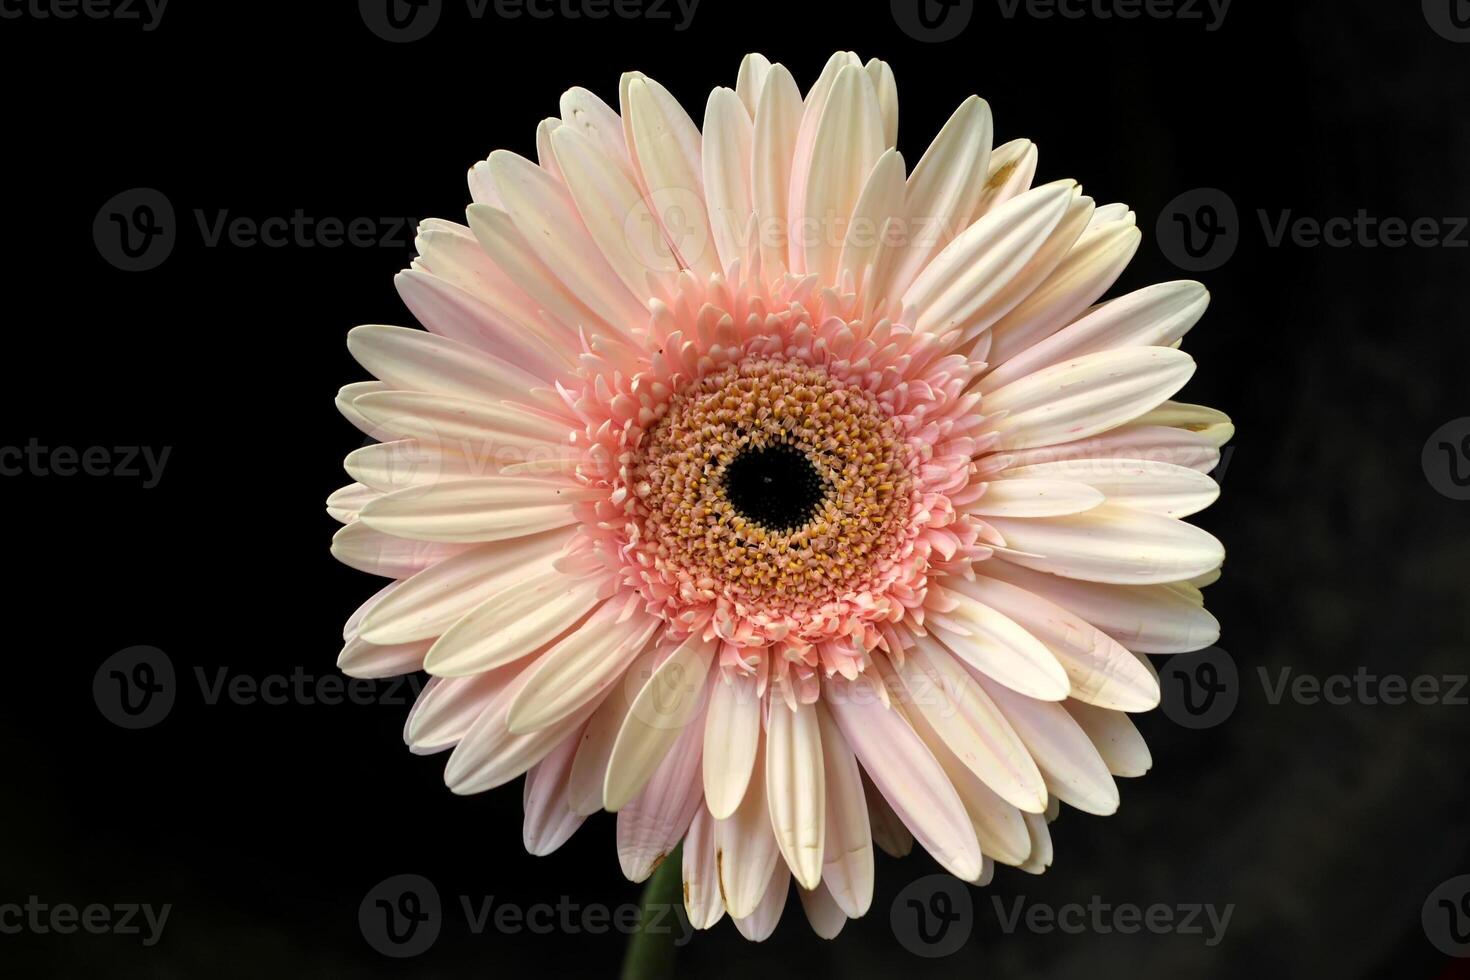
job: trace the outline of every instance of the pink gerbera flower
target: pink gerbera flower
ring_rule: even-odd
[[[1060,802],[1100,815],[1118,807],[1114,777],[1144,773],[1150,756],[1127,716],[1158,703],[1158,680],[1143,654],[1196,650],[1218,636],[1198,590],[1219,574],[1220,542],[1180,519],[1208,505],[1219,491],[1208,475],[1232,426],[1217,411],[1169,401],[1195,368],[1178,343],[1208,303],[1198,282],[1168,282],[1093,306],[1131,258],[1140,236],[1126,205],[1097,206],[1072,180],[1032,186],[1037,149],[1022,139],[993,148],[990,107],[974,96],[962,103],[911,173],[896,150],[897,97],[888,65],[836,53],[804,99],[787,69],[751,54],[734,87],[711,92],[701,130],[662,86],[638,72],[622,77],[619,112],[577,87],[537,132],[538,163],[501,150],[471,169],[468,225],[426,221],[399,292],[427,331],[368,325],[349,334],[351,352],[378,380],[344,387],[339,408],[377,442],[347,456],[351,484],[328,503],[343,524],[332,550],[346,564],[393,580],[350,618],[340,667],[368,678],[422,669],[433,676],[409,716],[405,738],[415,753],[450,750],[445,779],[455,793],[483,792],[525,774],[525,846],[538,855],[554,850],[596,809],[617,810],[617,847],[625,874],[639,881],[682,842],[685,906],[699,928],[729,913],[745,936],[761,940],[773,930],[793,878],[816,931],[830,937],[871,903],[874,842],[901,854],[916,840],[958,878],[983,883],[997,861],[1038,873],[1052,862],[1047,824]]]

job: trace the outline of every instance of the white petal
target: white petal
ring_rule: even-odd
[[[569,353],[562,350],[566,339],[553,334],[549,330],[535,331],[501,313],[469,293],[435,276],[416,269],[398,273],[394,281],[403,302],[428,330],[463,344],[479,348],[542,379],[552,379],[564,372],[569,364]]]
[[[805,272],[819,274],[824,282],[833,282],[842,243],[847,233],[849,219],[870,172],[884,150],[883,121],[870,78],[863,69],[848,64],[837,73],[815,133],[803,207],[805,224],[798,230],[803,240]]]
[[[956,792],[936,760],[896,707],[885,707],[870,691],[835,677],[824,685],[828,707],[866,772],[913,836],[942,866],[963,880],[974,880],[982,871],[982,859],[974,829]]]
[[[1059,331],[1015,355],[980,380],[979,389],[988,392],[1042,368],[1100,350],[1140,346],[1172,346],[1199,320],[1208,305],[1209,294],[1202,284],[1191,281],[1176,281],[1152,285],[1101,304]]]
[[[1062,666],[1048,648],[1017,623],[997,610],[962,592],[949,593],[958,606],[945,615],[943,624],[934,619],[928,623],[938,640],[961,660],[1019,692],[1039,699],[1057,701],[1067,697],[1070,683]]]
[[[912,851],[914,840],[913,836],[867,774],[863,773],[862,778],[874,843],[891,857],[898,859],[908,856]]]
[[[984,562],[978,568],[982,574],[972,581],[953,579],[951,587],[1002,613],[1016,622],[1051,651],[1067,672],[1071,697],[1121,710],[1144,711],[1158,705],[1160,693],[1157,683],[1126,649],[1072,611],[1006,582],[984,575],[1003,562]]]
[[[905,209],[909,222],[910,240],[885,285],[887,296],[901,296],[922,270],[957,235],[964,230],[976,208],[988,177],[994,125],[988,103],[972,95],[956,109],[919,161],[908,181]]]
[[[772,65],[761,93],[754,119],[751,189],[756,215],[756,233],[759,239],[762,271],[768,281],[787,270],[787,215],[793,153],[802,116],[802,106],[800,93],[789,71],[780,64]]]
[[[746,792],[756,758],[761,727],[761,702],[754,677],[732,672],[716,678],[712,686],[704,736],[704,789],[709,812],[718,819],[724,819],[734,813]]]
[[[957,329],[970,333],[986,326],[1022,298],[1015,294],[997,309],[991,302],[1022,274],[1066,214],[1077,193],[1074,181],[1058,181],[1026,192],[980,218],[934,257],[903,295],[903,305],[918,310],[918,328],[940,334]]]
[[[611,696],[604,700],[589,720],[569,776],[569,804],[577,813],[590,814],[602,810],[606,770],[617,735],[631,707],[630,699]]]
[[[811,704],[798,704],[794,710],[781,703],[773,703],[769,714],[765,774],[771,821],[780,850],[798,884],[807,889],[817,887],[822,876],[825,832],[825,798],[823,750],[815,709]]]
[[[1044,517],[1077,513],[1090,509],[1104,501],[1104,494],[1083,482],[1069,481],[1063,477],[1047,478],[1038,473],[1035,478],[1017,478],[1007,471],[1005,479],[991,482],[978,502],[967,509],[971,513],[983,516]]]
[[[632,695],[632,706],[617,735],[605,777],[604,806],[609,811],[618,811],[641,790],[684,729],[702,709],[708,694],[707,675],[717,645],[695,633],[678,646],[638,690],[625,692]]]
[[[837,282],[842,282],[849,273],[859,285],[877,259],[889,221],[902,213],[904,189],[904,164],[902,155],[891,149],[884,152],[874,165],[852,210],[837,267]]]
[[[972,217],[972,222],[1030,188],[1035,173],[1038,160],[1037,148],[1030,140],[1018,139],[994,148],[988,161],[989,171],[983,190]]]
[[[573,87],[562,95],[559,104],[564,129],[572,131],[592,142],[604,156],[631,177],[633,168],[625,145],[622,123],[616,111],[595,94],[582,87]]]
[[[594,141],[566,126],[553,133],[552,142],[569,192],[590,235],[606,260],[622,280],[628,292],[637,299],[646,301],[650,295],[650,277],[668,276],[677,272],[678,267],[641,192],[628,171],[614,164]],[[632,322],[643,322],[646,315]]]
[[[930,637],[916,637],[916,643],[907,653],[901,666],[894,666],[908,694],[904,702],[911,717],[920,716],[962,765],[1008,801],[1019,808],[1038,811],[1044,806],[1046,793],[1042,777],[1028,751],[992,700],[946,649]]]
[[[326,500],[326,510],[333,519],[347,525],[357,520],[363,507],[369,502],[382,495],[381,491],[360,483],[354,483],[333,492]]]
[[[538,412],[505,403],[493,403],[419,391],[384,391],[362,395],[355,400],[352,406],[387,433],[416,439],[425,452],[454,455],[486,463],[521,460],[540,454],[562,453],[571,427],[567,421],[549,418]]]
[[[813,890],[798,889],[797,892],[812,929],[821,939],[833,939],[840,933],[848,918],[846,912],[835,900],[825,883],[821,883]]]
[[[1220,457],[1219,449],[1205,434],[1184,429],[1134,423],[1107,432],[1099,436],[1029,449],[1007,451],[1008,468],[1060,461],[1117,458],[1156,460],[1186,466],[1206,474],[1218,464]]]
[[[570,810],[566,794],[568,774],[581,732],[575,732],[527,772],[523,793],[523,843],[530,854],[542,856],[552,853],[568,840],[586,818]]]
[[[424,655],[431,642],[426,640],[397,644],[380,645],[369,643],[358,636],[347,641],[337,660],[337,666],[347,676],[357,678],[377,678],[397,676],[422,669]]]
[[[475,347],[423,331],[383,325],[366,325],[354,328],[348,335],[348,348],[359,363],[374,375],[397,389],[433,392],[477,401],[524,400],[528,390],[541,384],[536,377]]]
[[[508,707],[524,685],[527,674],[523,672],[497,690],[463,735],[446,764],[445,781],[453,793],[462,795],[486,791],[516,778],[542,759],[558,744],[581,728],[596,706],[595,701],[559,722],[529,734],[515,734],[506,725]]]
[[[899,108],[895,76],[887,62],[874,58],[868,61],[864,67],[872,83],[883,120],[884,148],[891,148],[896,145],[899,117]]]
[[[360,571],[391,578],[405,578],[467,549],[469,544],[443,543],[405,539],[384,534],[359,521],[342,527],[332,538],[331,552],[338,561]]]
[[[1057,331],[1089,306],[1110,287],[1131,259],[1141,239],[1141,232],[1130,223],[1113,222],[1087,231],[1048,278],[1020,304],[992,327],[994,341],[990,355],[991,363],[999,364]]]
[[[982,570],[985,576],[1002,579],[1070,610],[1132,651],[1138,653],[1171,653],[1192,651],[1206,647],[1219,640],[1219,623],[1205,609],[1166,585],[1115,585],[1078,581],[1021,567],[1008,561],[985,562]]]
[[[860,769],[849,745],[825,706],[819,701],[816,706],[823,756],[826,805],[822,877],[824,886],[848,917],[857,918],[866,913],[872,901],[874,878],[873,838]]]
[[[805,273],[805,253],[802,229],[805,217],[810,169],[821,119],[839,73],[847,66],[861,67],[861,63],[854,53],[838,51],[830,57],[804,100],[791,155],[790,182],[786,205],[786,227],[789,237],[788,261],[793,274]]]
[[[1081,514],[1035,520],[992,518],[988,521],[1016,553],[1003,554],[1004,559],[1036,570],[1087,581],[1121,584],[1158,584],[1199,575],[1220,565],[1225,557],[1222,544],[1206,531],[1184,522],[1106,503]]]
[[[1204,509],[1218,497],[1220,488],[1208,475],[1188,467],[1152,460],[1117,458],[1094,458],[1086,460],[1061,461],[1006,469],[1002,480],[990,486],[1006,484],[1016,477],[1026,484],[1034,482],[1072,481],[1092,487],[1113,504],[1168,517],[1185,517]],[[1000,515],[1005,516],[1036,516],[1032,515]]]
[[[505,150],[495,150],[487,160],[505,208],[526,242],[569,292],[619,334],[621,324],[639,323],[646,313],[641,296],[634,296],[614,271],[588,233],[565,186],[531,161]]]
[[[683,842],[682,863],[683,894],[686,913],[694,929],[709,929],[725,915],[725,909],[719,883],[714,820],[701,805],[696,810]]]
[[[737,929],[748,941],[762,942],[772,934],[781,917],[786,901],[791,878],[790,872],[783,863],[774,868],[759,903],[749,916],[733,918]]]
[[[1136,777],[1145,774],[1152,765],[1151,754],[1143,738],[1126,713],[1068,699],[1064,706],[1092,742],[1111,773],[1120,777]]]
[[[507,586],[539,570],[548,569],[573,533],[567,528],[536,535],[473,547],[408,579],[365,614],[359,632],[373,643],[400,643],[438,637],[465,614]]]
[[[689,725],[683,730],[640,793],[617,813],[617,846],[620,865],[625,876],[636,882],[645,880],[676,846],[685,835],[701,803],[699,770],[701,765],[700,742],[697,726]]]
[[[620,614],[614,602],[607,602],[575,632],[560,641],[537,660],[527,671],[528,679],[510,707],[507,724],[512,732],[529,732],[556,723],[563,718],[581,711],[587,703],[597,703],[623,672],[643,651],[661,621],[640,611],[619,622],[614,619]]]
[[[1008,451],[1088,438],[1132,421],[1169,397],[1186,383],[1196,368],[1193,359],[1183,352],[1167,348],[1146,347],[1097,352],[1048,367],[988,394],[983,405],[987,414],[1005,413],[992,426],[1000,435],[1000,448]]]
[[[750,182],[753,127],[750,116],[734,91],[726,88],[715,88],[711,93],[706,107],[702,155],[703,177],[710,226],[721,267],[727,269],[736,261],[745,259],[753,230],[751,225],[753,210]]]
[[[1047,788],[1052,795],[1083,811],[1099,815],[1108,815],[1116,811],[1119,801],[1118,790],[1104,762],[1089,738],[1062,705],[1028,698],[991,681],[978,673],[974,676],[993,699],[1027,747],[1046,781]]]
[[[624,124],[635,167],[643,189],[668,240],[680,258],[681,265],[694,271],[702,279],[719,272],[718,259],[711,237],[702,185],[701,135],[686,112],[661,84],[635,71],[624,75],[620,89]]]
[[[727,909],[733,918],[743,918],[753,914],[763,895],[781,856],[771,825],[765,793],[765,782],[762,778],[751,781],[737,808],[729,817],[717,820],[715,831],[720,882]],[[758,755],[762,755],[763,746],[758,746]]]
[[[599,491],[581,489],[567,482],[517,477],[494,476],[411,487],[378,498],[362,510],[362,523],[385,534],[431,542],[488,542],[529,535],[575,523],[574,504]]]
[[[749,53],[743,58],[738,70],[735,91],[748,115],[753,118],[757,110],[759,99],[772,65],[768,58],[758,53]]]
[[[427,657],[424,668],[436,676],[465,676],[511,663],[534,652],[566,633],[598,604],[600,582],[595,578],[572,579],[554,568],[550,556],[531,566],[452,624],[434,644]]]

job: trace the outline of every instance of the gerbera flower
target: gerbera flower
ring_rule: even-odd
[[[686,909],[698,928],[730,914],[744,935],[761,940],[773,930],[793,879],[815,930],[830,937],[871,902],[874,843],[901,854],[916,840],[959,879],[986,882],[996,861],[1040,873],[1053,858],[1047,825],[1060,803],[1106,815],[1120,802],[1113,777],[1142,774],[1151,758],[1127,715],[1158,703],[1158,680],[1144,655],[1195,650],[1218,636],[1200,595],[1224,559],[1217,540],[1182,520],[1217,496],[1209,472],[1232,428],[1219,412],[1169,400],[1195,370],[1178,343],[1208,303],[1197,282],[1159,284],[1095,306],[1139,244],[1133,213],[1120,203],[1099,206],[1069,179],[1032,186],[1038,153],[1025,139],[993,147],[990,107],[978,98],[964,100],[911,173],[896,150],[895,78],[886,64],[836,53],[803,99],[789,71],[755,54],[707,102],[702,131],[662,85],[637,72],[622,77],[618,111],[579,87],[537,131],[538,163],[501,150],[471,169],[468,225],[426,221],[398,290],[426,331],[364,325],[349,334],[350,351],[379,380],[347,385],[338,407],[375,440],[345,460],[354,482],[328,503],[344,524],[332,550],[346,564],[393,580],[351,617],[340,667],[367,678],[422,669],[432,675],[405,726],[413,752],[449,751],[445,780],[455,793],[485,792],[524,774],[525,846],[550,853],[598,808],[617,812],[617,850],[628,878],[642,880],[681,843]]]

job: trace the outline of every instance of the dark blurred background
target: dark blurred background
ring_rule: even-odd
[[[637,68],[666,83],[699,120],[710,87],[733,84],[741,55],[757,49],[789,66],[804,89],[839,47],[890,61],[899,82],[900,147],[911,166],[954,107],[973,91],[991,101],[998,143],[1024,135],[1040,145],[1039,181],[1074,176],[1097,198],[1134,207],[1145,242],[1115,292],[1177,277],[1205,280],[1214,303],[1186,343],[1201,367],[1181,398],[1224,408],[1238,424],[1218,503],[1198,519],[1228,545],[1226,573],[1207,595],[1225,630],[1213,662],[1224,704],[1202,720],[1180,705],[1141,718],[1156,764],[1106,820],[1068,811],[1054,826],[1056,865],[1039,879],[1006,867],[971,899],[959,952],[921,959],[899,893],[939,869],[924,855],[880,859],[874,908],[831,943],[814,938],[793,896],[774,938],[752,947],[726,921],[680,950],[680,976],[926,975],[1012,977],[1467,977],[1470,874],[1467,663],[1470,496],[1465,283],[1470,272],[1470,10],[1463,1],[1230,3],[1182,0],[1130,19],[1131,0],[1047,4],[986,0],[945,5],[783,3],[647,0],[639,17],[553,18],[472,16],[464,0],[447,0],[427,37],[387,41],[381,4],[169,3],[160,18],[140,1],[0,0],[8,298],[0,445],[89,448],[171,450],[159,477],[5,476],[8,633],[0,903],[171,907],[156,943],[141,934],[0,930],[0,974],[141,977],[613,975],[624,935],[472,931],[460,901],[618,907],[640,895],[618,872],[611,817],[600,815],[548,859],[523,853],[519,786],[456,799],[441,785],[442,758],[413,758],[399,740],[411,690],[374,684],[367,703],[210,701],[199,681],[304,676],[307,690],[333,674],[342,620],[378,583],[331,560],[323,498],[344,482],[340,458],[362,440],[331,408],[337,386],[366,377],[347,356],[343,334],[356,323],[410,323],[390,280],[413,254],[408,219],[463,216],[465,168],[500,145],[533,156],[535,128],[567,86],[584,84],[615,104],[618,74]],[[438,941],[413,960],[380,956],[359,930],[358,906],[379,881],[403,873],[433,881],[445,908]],[[112,723],[93,691],[107,658],[141,644],[164,651],[177,676],[168,716],[136,731]],[[1231,913],[1222,936],[1184,930],[1004,929],[1018,898],[1024,908],[1165,905],[1179,922],[1193,903]],[[291,218],[369,220],[371,246],[245,247],[209,238],[217,220]],[[110,200],[136,209],[135,188],[154,188],[175,212],[175,242],[155,269],[134,272],[107,225]],[[1433,219],[1416,245],[1357,230],[1333,246],[1271,239],[1280,220],[1354,218]],[[1179,210],[1225,232],[1196,273],[1154,232]],[[1273,694],[1285,668],[1293,678],[1361,677],[1341,704]],[[1425,703],[1381,704],[1389,676],[1438,692]],[[1166,705],[1186,692],[1182,664],[1166,671]]]

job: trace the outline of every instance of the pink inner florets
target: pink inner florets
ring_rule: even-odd
[[[725,667],[783,674],[802,701],[816,698],[818,671],[855,676],[867,651],[892,646],[885,624],[921,614],[930,575],[986,556],[979,525],[962,511],[984,488],[974,481],[973,456],[985,449],[978,395],[964,391],[982,365],[945,352],[951,339],[913,330],[884,318],[868,324],[859,319],[853,297],[816,287],[815,277],[786,277],[767,288],[740,281],[736,269],[728,281],[715,276],[706,286],[687,273],[680,277],[668,302],[653,301],[650,321],[620,343],[600,343],[585,354],[577,383],[563,386],[563,395],[586,426],[574,439],[582,452],[578,478],[608,491],[606,498],[583,504],[583,532],[572,564],[600,563],[680,636],[698,630],[723,640]],[[759,376],[768,364],[802,368],[853,422],[840,432],[862,432],[869,441],[841,458],[858,483],[880,457],[896,461],[897,468],[874,476],[896,499],[891,528],[870,527],[841,504],[828,506],[825,530],[849,523],[858,539],[876,542],[853,575],[819,577],[809,595],[749,587],[738,569],[742,546],[767,534],[697,508],[693,512],[734,545],[707,553],[732,556],[729,576],[698,573],[666,531],[662,538],[649,536],[651,509],[661,506],[646,477],[645,453],[653,433],[680,396],[719,372],[748,376]],[[822,550],[831,534],[777,540],[809,574],[817,575],[842,557]],[[720,453],[711,426],[710,458]],[[769,571],[769,559],[745,574]]]

